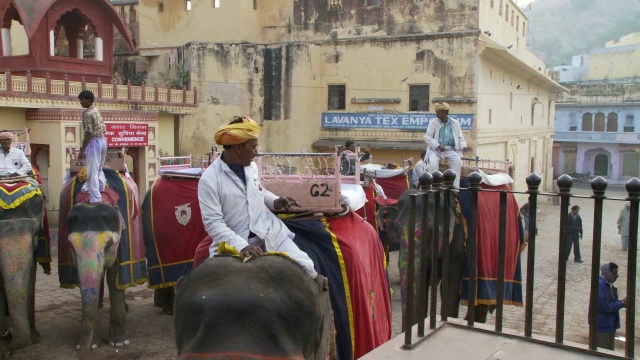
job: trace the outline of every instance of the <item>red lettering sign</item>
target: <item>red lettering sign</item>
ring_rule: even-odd
[[[106,129],[105,137],[107,141],[108,148],[133,147],[140,147],[148,145],[148,124],[118,123],[105,123]]]

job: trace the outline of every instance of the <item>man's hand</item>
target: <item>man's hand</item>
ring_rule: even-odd
[[[625,296],[625,298],[620,301],[624,304],[625,308],[627,305],[627,299]]]
[[[290,197],[280,197],[274,201],[274,209],[277,210],[290,210],[291,207],[296,206],[300,207],[300,206],[296,200]]]
[[[470,147],[464,147],[462,150],[462,151],[467,152],[467,151],[471,151],[473,149]]]
[[[77,159],[80,160],[84,160],[86,158],[85,149],[81,149],[78,155]]]
[[[262,256],[263,252],[260,246],[256,245],[249,245],[242,249],[241,253],[243,257],[247,257],[251,256],[258,257]]]
[[[442,152],[446,151],[445,147],[441,145],[439,145],[437,149],[437,150]]]

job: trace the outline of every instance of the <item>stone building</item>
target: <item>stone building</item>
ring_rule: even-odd
[[[512,0],[385,1],[381,0],[236,0],[188,1],[140,0],[137,9],[140,38],[139,53],[147,65],[150,84],[162,78],[185,79],[200,91],[200,106],[193,118],[181,123],[178,144],[181,153],[205,153],[212,143],[214,130],[234,115],[247,114],[263,125],[262,150],[267,151],[307,152],[327,150],[348,140],[370,147],[375,163],[399,162],[409,157],[416,159],[425,145],[422,139],[428,120],[434,117],[433,102],[445,101],[451,104],[451,112],[462,121],[467,140],[474,150],[465,155],[513,161],[515,182],[522,188],[526,174],[535,171],[542,175],[546,186],[552,177],[551,157],[555,95],[565,90],[548,76],[543,63],[526,49],[527,18]]]
[[[555,75],[570,91],[562,95],[558,99],[555,126],[555,137],[553,157],[553,163],[557,173],[589,172],[594,176],[603,176],[613,183],[625,183],[629,178],[640,176],[640,76],[638,67],[628,65],[635,64],[640,58],[640,33],[633,33],[614,41],[608,42],[604,48],[594,49],[590,53],[575,56],[571,66],[561,66],[554,68]]]
[[[96,102],[107,124],[107,141],[111,148],[127,147],[127,163],[142,196],[157,174],[157,155],[160,149],[174,151],[174,125],[176,116],[192,113],[197,109],[197,96],[193,91],[173,90],[155,87],[123,85],[113,81],[114,31],[118,33],[130,52],[135,50],[128,28],[114,8],[107,0],[84,1],[68,0],[0,0],[0,12],[2,16],[0,69],[0,129],[14,130],[23,144],[29,140],[30,146],[25,149],[33,165],[42,173],[50,223],[55,226],[58,220],[59,196],[65,174],[70,167],[70,157],[66,149],[72,147],[79,148],[82,140],[82,128],[80,122],[82,111],[76,96],[84,89],[92,90],[97,96]],[[131,132],[135,133],[130,142],[122,138]]]

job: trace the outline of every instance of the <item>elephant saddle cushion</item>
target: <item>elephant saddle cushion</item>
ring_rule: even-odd
[[[105,188],[104,192],[101,192],[102,202],[104,202],[116,206],[118,202],[120,197],[117,192],[109,188]],[[86,202],[90,202],[90,197],[88,193],[81,191],[77,193],[75,199],[75,203]]]
[[[40,188],[29,183],[25,182],[17,182],[15,183],[0,183],[0,208],[5,209],[12,209],[16,208],[29,199],[35,196],[41,196],[42,194]]]

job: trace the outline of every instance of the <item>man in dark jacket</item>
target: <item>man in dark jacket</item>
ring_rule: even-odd
[[[565,260],[568,261],[571,250],[573,246],[574,252],[574,261],[578,263],[582,263],[580,251],[580,246],[579,242],[583,235],[582,221],[579,213],[580,207],[576,205],[571,207],[571,211],[568,215],[567,222],[567,227],[566,252],[566,256]]]
[[[597,347],[614,350],[615,336],[616,330],[620,328],[620,320],[619,309],[626,307],[626,297],[619,302],[617,290],[613,285],[618,277],[618,265],[612,262],[608,262],[601,265],[601,276],[599,280],[598,312],[597,325]]]

